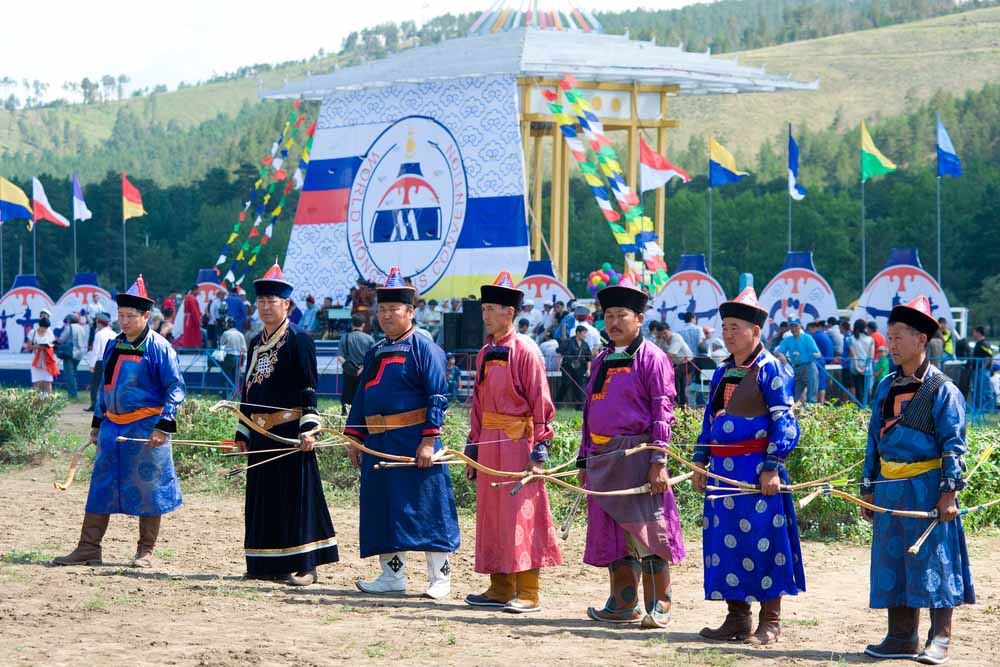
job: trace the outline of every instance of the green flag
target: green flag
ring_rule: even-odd
[[[865,125],[864,120],[861,121],[861,180],[864,181],[873,176],[889,173],[897,169],[896,165],[883,155],[876,147]]]

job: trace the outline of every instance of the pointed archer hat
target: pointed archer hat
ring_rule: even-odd
[[[256,297],[271,296],[276,296],[283,299],[287,299],[292,296],[293,286],[284,279],[282,270],[275,259],[275,264],[265,273],[263,277],[254,281],[254,288]]]
[[[130,288],[125,292],[120,292],[114,297],[119,308],[126,307],[135,309],[141,312],[146,312],[150,311],[154,303],[148,296],[143,277],[140,273],[137,278]]]
[[[928,297],[921,295],[906,304],[900,304],[893,307],[890,313],[888,324],[896,322],[906,324],[931,338],[939,329],[938,323],[932,315],[930,303]]]
[[[768,312],[759,303],[753,287],[748,286],[736,297],[732,300],[724,302],[719,306],[720,316],[724,319],[730,317],[744,320],[761,327],[767,322]]]
[[[492,285],[482,285],[480,289],[482,303],[491,303],[514,308],[516,312],[520,308],[524,297],[524,292],[515,288],[509,272],[503,271],[498,276]]]
[[[410,305],[414,304],[416,293],[415,288],[405,284],[402,274],[397,266],[393,266],[390,270],[384,286],[376,289],[378,303],[400,303]]]

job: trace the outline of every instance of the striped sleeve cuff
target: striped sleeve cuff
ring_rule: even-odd
[[[344,435],[353,439],[359,442],[363,442],[365,438],[365,433],[362,431],[355,428],[348,427],[343,430]]]
[[[320,427],[322,424],[317,414],[312,413],[304,414],[299,420],[299,432],[304,433]]]

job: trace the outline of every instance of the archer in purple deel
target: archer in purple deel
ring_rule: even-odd
[[[636,488],[648,483],[651,492],[619,496],[588,496],[588,522],[584,563],[609,569],[611,594],[603,608],[588,608],[588,616],[595,621],[614,623],[640,622],[644,628],[666,628],[670,622],[671,597],[669,565],[683,560],[685,552],[675,499],[669,484],[666,451],[671,433],[675,392],[672,366],[665,352],[643,338],[640,331],[648,295],[630,286],[616,285],[601,290],[597,296],[605,315],[605,327],[615,346],[599,354],[594,361],[584,409],[581,447],[578,456],[581,483],[588,489],[605,492]],[[655,447],[626,456],[625,451],[646,443]],[[641,575],[644,602],[637,600]]]

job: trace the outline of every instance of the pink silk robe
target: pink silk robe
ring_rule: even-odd
[[[505,471],[523,471],[528,464],[535,443],[550,440],[554,434],[551,425],[555,415],[542,358],[536,344],[527,337],[513,332],[498,341],[489,338],[477,357],[477,372],[471,417],[470,444],[478,444],[478,461],[487,467]],[[510,495],[511,485],[491,488],[490,482],[510,480],[477,472],[476,572],[485,574],[502,573],[507,574],[562,564],[562,560],[544,482],[530,482],[514,496]],[[511,439],[503,429],[485,427],[483,423],[486,412],[515,416],[530,416],[533,426],[521,439]]]

